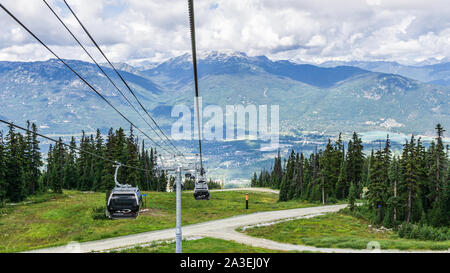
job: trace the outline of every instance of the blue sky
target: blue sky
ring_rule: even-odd
[[[450,55],[450,10],[447,0],[301,0],[195,0],[198,41],[198,49],[202,51],[219,50],[246,52],[250,56],[265,55],[273,59],[287,59],[303,62],[319,63],[327,61],[365,60],[370,61],[395,61],[407,64],[416,64],[428,59],[447,60]],[[187,8],[187,0],[67,0],[112,60],[133,63],[158,62],[190,51]],[[64,58],[88,60],[41,0],[0,0],[9,9]],[[2,11],[0,15],[0,60],[29,61],[47,59],[51,56]],[[48,0],[74,32],[92,49],[91,45],[61,0]]]

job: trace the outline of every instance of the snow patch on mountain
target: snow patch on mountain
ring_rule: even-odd
[[[227,60],[231,58],[245,59],[249,59],[249,57],[243,52],[238,52],[230,50],[224,50],[222,51],[200,51],[198,55],[198,58],[202,60],[227,61],[225,60]]]
[[[242,52],[238,52],[230,50],[212,51],[206,51],[208,50],[201,51],[201,50],[197,52],[197,60],[205,61],[210,62],[225,62],[231,59],[244,61],[248,61],[256,59],[256,57],[249,57],[246,53]],[[192,54],[188,53],[183,54],[183,55],[169,59],[167,62],[173,64],[173,65],[192,62]]]

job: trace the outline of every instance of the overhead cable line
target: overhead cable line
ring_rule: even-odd
[[[134,127],[155,144],[163,150],[170,154],[173,154],[156,142],[138,127],[135,125],[115,107],[100,93],[90,84],[77,72],[68,64],[62,59],[52,50],[43,42],[30,30],[16,17],[5,7],[0,2],[0,7],[9,15],[20,25],[32,36],[41,44],[60,61],[69,69],[81,80],[91,89],[99,96],[123,118]]]
[[[200,121],[199,98],[198,81],[197,62],[196,45],[195,30],[194,7],[193,0],[188,0],[189,13],[190,27],[191,39],[192,51],[193,67],[194,77],[195,89],[196,109],[197,115],[198,137],[200,162],[201,172],[202,176],[204,171],[203,167],[202,156],[202,138],[200,125]]]
[[[156,134],[164,143],[164,140],[153,127],[153,126],[148,123],[147,121],[135,107],[130,101],[117,86],[114,82],[92,56],[79,40],[67,26],[62,20],[59,16],[54,10],[48,3],[46,0],[43,0],[43,1],[64,27],[81,47],[90,58],[96,65],[103,74],[111,83],[127,102],[141,118]]]
[[[98,158],[115,164],[119,162],[104,157],[99,155],[76,147],[65,143],[61,140],[57,140],[38,133],[25,128],[14,124],[10,122],[0,119],[0,122],[24,131],[31,133],[48,140],[56,143],[60,143],[65,146],[73,148],[73,149],[83,153],[86,153],[97,158]],[[124,167],[143,171],[147,172],[151,171],[148,169],[144,169],[127,165],[120,163],[121,167]]]
[[[157,123],[153,117],[151,116],[142,104],[129,85],[122,76],[102,50],[90,33],[87,29],[82,23],[81,21],[76,14],[69,5],[66,0],[63,0],[66,5],[75,18],[88,36],[92,42],[99,51],[103,56],[108,63],[113,69],[127,88],[129,90],[140,106],[149,117],[164,136],[180,155],[184,157],[184,156],[172,142],[167,136]]]

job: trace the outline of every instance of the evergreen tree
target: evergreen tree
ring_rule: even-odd
[[[96,147],[95,143],[94,136],[91,134],[88,139],[88,149],[87,158],[86,179],[86,190],[90,191],[95,190],[95,184],[94,186],[95,178],[95,162],[97,161],[92,154],[96,153]]]
[[[370,169],[370,165],[373,154],[373,149],[371,153],[371,154],[364,158],[363,168],[362,172],[361,177],[362,188],[367,187],[368,187],[370,178],[369,179]]]
[[[113,149],[114,149],[113,156],[114,160],[122,163],[124,162],[128,162],[127,139],[127,138],[123,129],[119,128],[115,133]],[[124,183],[128,182],[127,171],[129,171],[125,169],[121,170],[118,174],[118,180],[120,183]]]
[[[46,190],[44,191],[48,191],[50,187],[51,174],[52,170],[52,163],[53,145],[51,144],[50,143],[49,148],[47,154],[47,159],[46,169],[43,176],[43,183],[42,187]]]
[[[84,191],[88,190],[89,178],[89,171],[88,173],[89,165],[89,155],[85,152],[83,151],[88,151],[89,150],[88,145],[89,147],[88,139],[84,131],[82,131],[82,136],[80,142],[80,148],[82,151],[80,151],[79,155],[76,160],[77,176],[79,179],[78,178],[77,189],[80,190]]]
[[[393,158],[390,166],[388,175],[391,182],[391,187],[389,190],[390,195],[387,202],[388,202],[389,209],[392,209],[392,222],[396,224],[397,220],[398,211],[400,208],[401,201],[399,197],[399,186],[401,183],[402,176],[401,176],[399,160],[394,156],[394,158]]]
[[[40,151],[39,144],[40,143],[38,139],[37,138],[37,127],[35,123],[33,123],[32,126],[31,150],[31,162],[30,171],[31,175],[30,179],[31,189],[31,194],[35,194],[36,192],[41,190],[39,187],[39,180],[41,176],[41,167],[43,166],[42,155]]]
[[[392,153],[390,149],[391,146],[389,136],[388,134],[385,142],[385,146],[382,152],[382,158],[381,156],[382,164],[382,177],[384,193],[383,196],[383,200],[386,201],[389,197],[389,188],[390,184],[389,175],[389,171],[391,163],[392,157]]]
[[[32,148],[33,150],[32,139],[31,124],[28,120],[27,123],[27,130],[25,134],[22,150],[23,150],[23,178],[25,185],[24,194],[27,196],[33,194],[34,192],[33,186],[35,187],[32,183],[33,174],[32,173]]]
[[[288,199],[288,187],[287,176],[285,175],[283,175],[281,184],[280,185],[279,201],[287,201]]]
[[[304,180],[300,197],[303,200],[308,200],[309,195],[310,191],[312,176],[312,168],[310,162],[311,161],[307,158],[305,158],[303,162],[304,164],[303,168],[304,172]]]
[[[105,161],[104,167],[102,170],[101,186],[98,188],[106,192],[114,188],[114,173],[115,169],[111,163],[110,162],[106,163]],[[105,145],[104,156],[108,159],[112,161],[118,161],[116,157],[116,137],[114,133],[113,128],[110,128],[107,136]]]
[[[349,202],[349,208],[352,212],[354,210],[355,206],[355,202],[357,198],[357,191],[356,187],[354,183],[351,183],[351,186],[350,186],[348,198]]]
[[[340,174],[342,162],[345,161],[345,156],[344,145],[342,139],[342,134],[340,133],[338,137],[338,140],[335,142],[331,156],[330,165],[330,169],[329,174],[331,178],[330,182],[329,183],[329,189],[330,193],[333,197],[337,198],[339,194],[336,191],[337,186]]]
[[[258,184],[258,180],[256,172],[254,172],[254,174],[251,180],[250,185],[251,187],[255,187],[259,186],[256,184]]]
[[[135,139],[133,131],[133,127],[130,127],[130,134],[128,138],[127,137],[126,145],[127,159],[126,163],[129,167],[130,166],[137,168],[140,167],[139,164],[139,152],[137,142],[136,144]],[[127,172],[127,178],[126,183],[132,185],[132,186],[136,186],[140,180],[140,171],[136,169],[134,169],[128,168],[126,174]]]
[[[429,178],[428,173],[429,173],[427,161],[428,156],[424,146],[422,144],[421,138],[418,138],[417,143],[415,147],[415,162],[417,169],[417,192],[415,201],[415,218],[421,219],[423,210],[428,210],[430,206],[429,201],[427,197],[427,193],[429,188]]]
[[[103,185],[102,183],[102,179],[104,164],[103,159],[97,157],[94,161],[93,166],[93,187],[92,187],[94,191],[106,191],[106,189]],[[100,156],[104,156],[104,152],[103,139],[101,135],[101,133],[99,129],[97,129],[95,140],[95,154],[99,155]]]
[[[297,187],[295,195],[296,198],[301,198],[301,195],[303,191],[304,183],[304,169],[303,165],[304,159],[303,153],[301,153],[299,160],[298,158],[297,180]],[[298,157],[298,154],[297,155]]]
[[[48,159],[52,162],[49,162],[49,166],[51,166],[50,179],[50,186],[51,190],[55,193],[62,193],[63,181],[63,175],[64,149],[62,144],[62,140],[60,137],[54,148],[52,152],[52,156]]]
[[[354,182],[357,188],[358,192],[361,190],[362,174],[364,162],[364,156],[363,151],[362,140],[358,136],[356,132],[354,132],[352,138],[349,142],[347,155],[348,159],[348,177],[349,181]]]
[[[64,170],[63,187],[66,189],[76,189],[77,185],[77,181],[76,158],[76,150],[75,152],[76,144],[74,136],[73,138],[72,136],[68,151],[64,165]]]
[[[450,224],[450,164],[448,164],[447,167],[447,171],[445,189],[445,197],[444,204],[445,204],[444,208],[444,212],[446,212],[446,225],[449,226]]]
[[[150,170],[154,168],[152,167],[150,163],[151,159],[149,153],[145,149],[145,142],[146,141],[142,140],[141,155],[141,168],[145,169],[146,170]],[[150,190],[150,177],[153,173],[150,171],[145,171],[143,175],[141,175],[141,183],[140,188],[144,189],[145,190]]]
[[[25,198],[26,194],[25,184],[23,179],[24,175],[23,171],[24,157],[23,145],[24,141],[23,138],[19,133],[15,133],[13,126],[9,126],[9,131],[5,139],[6,143],[6,147],[5,152],[6,156],[6,169],[7,191],[6,196],[9,200],[13,202],[17,202],[21,201]]]
[[[157,191],[160,192],[166,192],[168,181],[169,183],[168,177],[165,171],[162,171],[160,174],[158,181],[157,187]]]
[[[431,193],[431,197],[434,202],[438,202],[440,197],[442,193],[441,189],[443,188],[446,162],[447,160],[442,139],[443,135],[445,131],[440,124],[437,124],[436,129],[437,133],[436,142],[436,146],[433,154],[432,155],[432,164],[430,172],[431,187],[430,191]]]
[[[3,134],[0,130],[0,205],[1,207],[4,203],[6,198],[7,189],[6,172],[6,164],[5,145],[3,141]]]
[[[294,150],[292,150],[289,158],[288,161],[286,169],[286,173],[287,179],[286,177],[287,185],[287,200],[289,200],[293,198],[295,194],[296,184],[296,165],[298,164]]]
[[[415,155],[416,155],[414,147],[415,147],[415,141],[414,136],[412,136],[410,142],[407,141],[404,146],[402,157],[402,171],[404,175],[404,183],[406,191],[405,194],[406,194],[407,206],[406,223],[409,224],[411,220],[412,209],[415,195],[418,187],[417,174],[417,163],[415,159]]]
[[[338,180],[340,166],[336,166],[340,161],[340,159],[336,157],[340,155],[340,151],[337,153],[331,142],[331,140],[329,139],[321,158],[321,179],[323,195],[323,203],[326,203],[330,195],[332,195]]]
[[[379,149],[375,154],[375,156],[371,165],[370,177],[369,192],[368,197],[370,204],[372,208],[376,208],[378,212],[378,222],[381,223],[382,219],[381,209],[385,207],[385,198],[384,200],[386,189],[386,184],[384,171],[383,152]]]
[[[282,177],[283,173],[283,168],[282,168],[280,151],[278,151],[278,154],[276,158],[275,157],[275,161],[272,174],[271,176],[272,178],[272,187],[275,188],[279,189],[280,187]]]
[[[346,198],[346,191],[348,186],[347,182],[348,184],[347,172],[348,174],[347,167],[347,162],[345,158],[344,157],[341,161],[339,175],[338,180],[336,186],[336,196],[338,199],[342,199]],[[342,156],[345,157],[345,155]]]

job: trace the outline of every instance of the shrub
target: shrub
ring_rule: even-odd
[[[438,228],[426,225],[415,225],[403,223],[400,227],[398,231],[398,235],[402,238],[413,239],[427,240],[436,241],[441,241],[450,240],[450,235],[448,227]]]
[[[335,204],[339,201],[334,197],[330,197],[329,199],[328,197],[327,203],[330,204]]]
[[[361,206],[355,206],[353,210],[351,210],[348,208],[343,209],[341,212],[353,216],[357,218],[366,220],[372,223],[376,223],[377,219],[377,215],[376,211],[371,209],[368,205],[363,205]]]
[[[209,188],[210,189],[221,189],[221,184],[217,182],[211,180],[207,183]]]
[[[92,208],[91,213],[93,219],[96,220],[103,220],[107,219],[105,212],[106,210],[105,206],[100,206]]]

